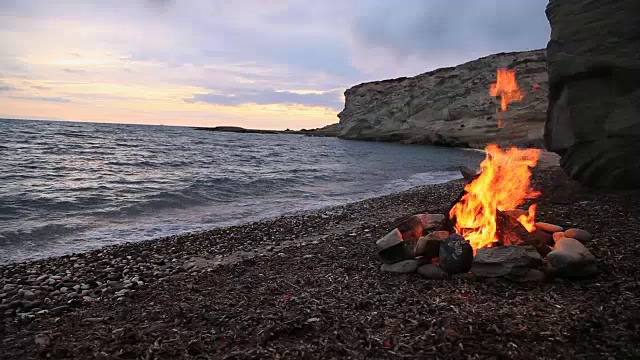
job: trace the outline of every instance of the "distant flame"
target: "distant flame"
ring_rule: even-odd
[[[501,99],[501,108],[502,112],[507,112],[507,105],[515,101],[519,101],[523,99],[524,95],[518,86],[516,79],[516,71],[503,68],[497,68],[497,79],[495,83],[490,84],[490,95],[494,97],[499,95]]]
[[[458,203],[451,209],[449,216],[456,219],[455,231],[469,241],[474,250],[486,247],[491,247],[498,240],[496,234],[497,229],[496,216],[498,210],[502,211],[514,209],[523,204],[525,200],[538,197],[540,193],[530,188],[531,167],[536,167],[541,151],[537,149],[520,149],[514,148],[504,151],[494,144],[490,144],[485,149],[487,155],[484,161],[480,164],[481,172],[477,178],[465,187],[466,193]],[[518,220],[529,232],[535,230],[535,220],[536,204],[529,206],[528,215],[522,215]]]

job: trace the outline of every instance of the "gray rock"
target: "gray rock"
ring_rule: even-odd
[[[550,0],[547,9],[547,14],[551,27],[551,38],[547,47],[549,83],[549,105],[544,137],[546,149],[562,155],[561,166],[572,178],[588,186],[611,188],[636,188],[640,186],[640,164],[637,160],[637,155],[640,151],[640,59],[640,39],[637,35],[640,31],[640,23],[637,18],[638,10],[638,0],[580,1]]]
[[[481,263],[477,264],[473,264],[470,270],[470,272],[479,277],[493,277],[516,276],[521,276],[527,273],[530,268],[527,266],[522,266],[499,264],[484,264]]]
[[[464,179],[468,181],[472,181],[476,176],[479,172],[478,170],[465,166],[459,166],[459,168],[460,172]]]
[[[392,264],[383,264],[381,267],[381,271],[395,273],[411,273],[415,272],[420,265],[424,263],[424,261],[413,259],[415,260],[406,260]]]
[[[416,241],[424,235],[425,227],[425,222],[428,220],[422,218],[427,216],[423,214],[420,214],[411,216],[405,220],[398,224],[396,228],[401,232],[401,238],[405,241],[409,240]]]
[[[574,239],[565,237],[555,244],[554,251],[548,254],[547,258],[552,267],[557,270],[558,274],[570,277],[585,277],[594,275],[597,270],[595,256],[580,242]]]
[[[503,247],[484,248],[478,250],[475,257],[471,268],[471,272],[480,277],[522,276],[527,273],[530,268],[541,265],[542,260],[536,249],[531,246],[501,246]]]
[[[442,214],[417,214],[421,221],[424,231],[431,230],[437,230],[441,228],[444,221],[446,217]]]
[[[545,280],[545,274],[541,271],[534,269],[529,269],[528,271],[521,276],[517,276],[509,277],[509,279],[518,282],[541,282]]]
[[[430,259],[439,256],[439,250],[441,243],[451,234],[447,231],[434,231],[418,239],[416,247],[415,256],[423,256]]]
[[[385,263],[390,264],[406,260],[416,258],[417,241],[407,240],[402,240],[402,235],[398,229],[394,229],[384,237],[376,242],[376,243],[381,250],[378,253],[381,259]]]
[[[564,230],[563,228],[557,225],[541,222],[535,222],[535,227],[540,230],[544,231],[551,234],[557,232],[563,232]]]
[[[473,262],[476,264],[503,264],[521,266],[529,266],[531,260],[525,247],[515,246],[501,246],[495,247],[478,249]]]
[[[400,231],[396,228],[380,239],[376,241],[376,245],[378,246],[380,250],[384,250],[397,244],[403,241]]]
[[[443,270],[439,266],[432,264],[427,264],[420,266],[417,270],[418,274],[425,278],[437,280],[449,278],[449,274]]]
[[[569,229],[564,232],[564,236],[568,238],[572,238],[577,240],[584,244],[586,244],[590,241],[591,241],[593,237],[588,231],[576,228],[573,228]]]
[[[439,249],[440,267],[448,273],[451,274],[464,273],[469,271],[471,267],[473,259],[473,250],[470,244],[461,236],[457,234],[452,234],[443,241]]]

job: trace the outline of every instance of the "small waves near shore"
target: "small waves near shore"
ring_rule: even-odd
[[[290,213],[341,204],[408,189],[420,185],[440,183],[460,177],[456,167],[462,165],[477,166],[483,154],[456,149],[354,141],[297,135],[245,134],[201,131],[179,127],[12,120],[0,120],[0,254],[0,263],[20,261],[83,251],[111,244],[145,240],[169,235],[243,223]]]

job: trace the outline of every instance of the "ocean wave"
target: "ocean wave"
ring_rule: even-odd
[[[324,138],[197,132],[190,129],[100,124],[72,124],[61,122],[16,122],[3,125],[0,143],[16,151],[4,151],[0,159],[0,168],[4,169],[0,178],[0,250],[15,254],[0,258],[20,258],[37,252],[34,246],[19,250],[21,242],[35,244],[49,254],[127,240],[131,241],[188,229],[198,229],[267,216],[276,216],[287,212],[338,204],[407,189],[414,186],[443,182],[460,177],[457,165],[476,166],[483,155],[468,151],[378,143],[356,142]]]
[[[58,135],[66,137],[83,138],[89,138],[94,137],[91,135],[86,133],[74,132],[55,132],[51,134],[54,135]]]
[[[37,243],[44,241],[50,241],[56,238],[74,233],[84,229],[84,227],[78,226],[72,226],[67,224],[53,223],[41,225],[35,225],[27,229],[0,230],[0,247],[24,242]]]

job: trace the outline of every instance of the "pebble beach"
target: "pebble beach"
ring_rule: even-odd
[[[640,293],[640,274],[634,260],[640,253],[637,242],[640,192],[602,193],[582,188],[569,180],[557,167],[535,171],[534,184],[544,192],[539,201],[539,219],[557,224],[588,227],[596,237],[588,246],[598,259],[601,272],[597,278],[583,281],[528,284],[475,279],[471,276],[439,281],[421,279],[417,274],[393,275],[381,271],[374,242],[391,229],[399,218],[416,213],[443,213],[463,188],[464,181],[418,187],[408,191],[339,206],[232,227],[108,247],[93,251],[0,267],[0,292],[3,321],[0,351],[5,358],[272,358],[276,357],[339,358],[377,358],[423,356],[443,358],[488,357],[500,354],[506,358],[548,358],[599,357],[632,358],[640,355],[637,298]]]

